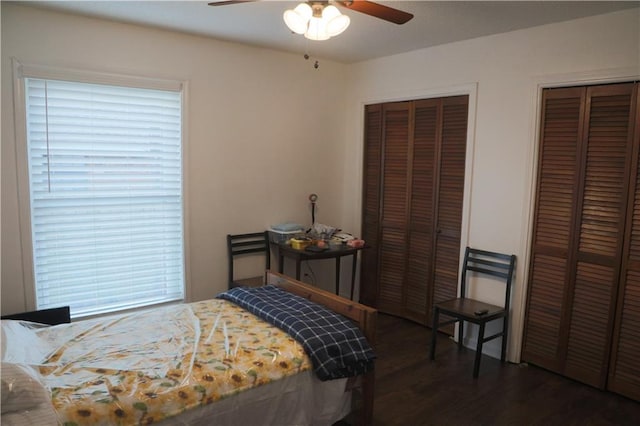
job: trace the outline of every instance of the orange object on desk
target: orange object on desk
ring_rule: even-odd
[[[360,248],[364,247],[365,243],[365,241],[361,239],[355,239],[347,241],[347,246],[354,248]]]

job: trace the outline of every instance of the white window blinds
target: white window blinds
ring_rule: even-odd
[[[97,84],[25,78],[25,91],[30,191],[31,222],[37,309],[69,305],[73,317],[83,316],[184,299],[184,283],[181,107],[181,93],[177,91],[155,90]]]

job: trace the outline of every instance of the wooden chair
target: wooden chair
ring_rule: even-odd
[[[512,278],[515,267],[516,256],[475,249],[466,247],[461,277],[461,289],[459,298],[445,301],[434,304],[430,353],[430,360],[435,359],[436,338],[439,327],[452,323],[459,322],[459,332],[458,345],[461,349],[464,335],[464,321],[477,324],[479,328],[473,375],[474,379],[478,376],[483,344],[498,337],[502,337],[501,362],[505,361],[506,348],[508,333],[510,299]],[[505,287],[505,301],[503,306],[499,306],[472,299],[466,297],[467,272],[473,272],[497,278],[504,281]],[[503,322],[502,331],[488,337],[484,336],[486,323],[501,318]],[[440,314],[454,318],[439,324]]]
[[[266,270],[270,269],[270,248],[268,231],[263,232],[240,234],[233,235],[229,234],[227,236],[228,260],[229,264],[228,269],[228,287],[231,288],[241,286],[245,286],[256,287],[264,285]],[[234,260],[238,257],[248,255],[265,255],[265,272],[259,276],[241,279],[235,279],[234,272]]]

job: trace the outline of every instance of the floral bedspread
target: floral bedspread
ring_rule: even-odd
[[[39,368],[44,383],[51,391],[53,404],[62,425],[122,425],[151,424],[203,404],[209,404],[243,390],[262,385],[311,368],[311,363],[302,346],[282,331],[264,322],[245,310],[225,300],[210,300],[191,304],[178,305],[99,320],[83,321],[66,326],[41,329],[37,333],[53,350]]]

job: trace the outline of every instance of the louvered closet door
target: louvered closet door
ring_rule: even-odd
[[[455,97],[368,106],[365,110],[365,143],[363,197],[363,235],[371,247],[362,253],[362,301],[377,307],[380,311],[397,315],[426,325],[430,323],[435,290],[437,300],[455,296],[457,292],[461,219],[467,130],[468,96]]]
[[[632,147],[629,131],[632,84],[587,88],[586,101],[586,151],[584,155],[584,172],[580,221],[576,236],[577,256],[575,268],[575,283],[570,311],[565,375],[595,386],[605,387],[606,381],[616,294],[622,253],[632,154]]]
[[[377,278],[378,256],[377,248],[379,244],[379,217],[381,177],[382,147],[382,104],[365,106],[365,135],[366,147],[364,153],[363,192],[362,237],[370,248],[364,251],[361,257],[361,268],[360,281],[364,284],[360,286],[360,302],[375,307],[377,294]]]
[[[564,304],[571,274],[569,269],[570,257],[569,248],[573,232],[579,182],[578,159],[580,155],[579,144],[582,133],[582,120],[585,90],[579,88],[547,90],[543,91],[543,104],[538,166],[538,177],[531,260],[529,276],[529,288],[525,335],[522,358],[556,372],[562,372],[564,354],[562,349],[561,332]]]
[[[615,307],[623,245],[633,146],[629,133],[631,99],[633,84],[569,89],[553,89],[545,91],[539,166],[539,175],[531,267],[529,278],[529,295],[523,358],[567,376],[601,388],[606,385]]]
[[[409,256],[407,260],[407,277],[405,289],[405,301],[406,317],[426,325],[430,317],[427,310],[431,300],[431,279],[433,275],[434,247],[433,239],[435,222],[434,215],[436,176],[438,169],[436,162],[437,158],[437,147],[440,136],[441,108],[441,102],[437,99],[431,100],[416,101],[414,105],[414,140],[412,145],[411,176],[408,230]]]
[[[433,280],[433,299],[428,302],[428,320],[432,320],[432,304],[457,297],[460,244],[464,187],[468,112],[468,96],[456,96],[442,99],[441,108],[442,112],[441,137],[437,159],[438,166],[437,197],[435,204],[437,208],[435,228],[435,239],[434,246],[435,256],[432,263],[434,267]],[[448,332],[454,331],[452,325]]]
[[[638,96],[638,84],[635,84],[635,109],[632,113],[634,130],[633,139],[633,150],[632,176],[628,207],[626,241],[623,255],[621,281],[616,311],[616,319],[613,336],[613,345],[609,370],[608,389],[640,401],[640,173],[637,168],[640,161],[640,96]]]
[[[403,316],[404,288],[405,284],[408,252],[407,238],[408,204],[409,189],[408,185],[410,169],[409,161],[410,137],[410,114],[411,104],[406,102],[387,104],[383,105],[382,133],[383,137],[382,180],[381,202],[380,213],[379,266],[377,307],[382,311]]]

